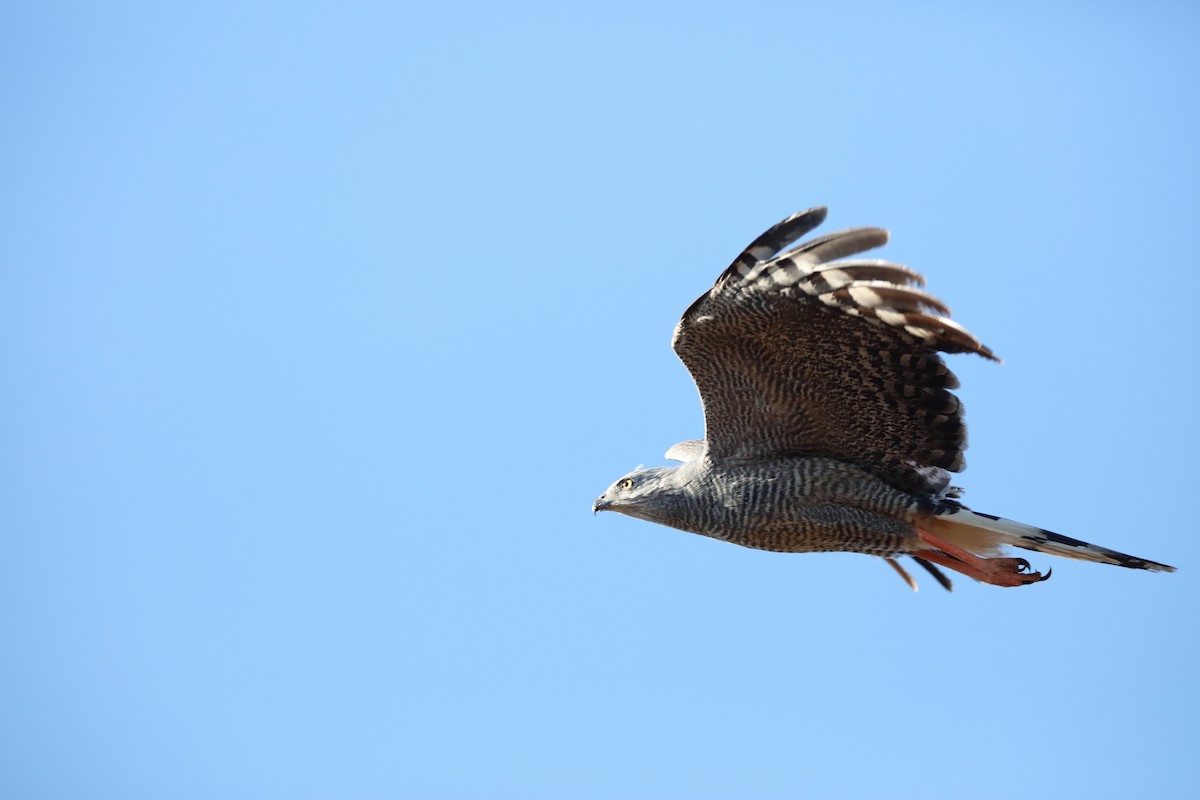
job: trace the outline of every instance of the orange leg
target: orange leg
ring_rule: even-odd
[[[920,539],[935,549],[918,551],[920,558],[943,566],[985,583],[1005,587],[1020,586],[1042,581],[1050,578],[1051,570],[1044,574],[1030,571],[1030,563],[1022,558],[983,558],[937,537],[917,527],[917,533]]]

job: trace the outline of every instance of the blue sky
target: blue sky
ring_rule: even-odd
[[[7,390],[0,395],[0,795],[16,798],[899,797],[1196,797],[1198,688],[1195,482],[1195,253],[1200,15],[1188,4],[896,4],[442,5],[296,3],[112,4],[6,3],[0,13],[0,358]],[[954,357],[973,437],[964,484],[969,505],[1179,566],[1170,576],[1037,557],[1054,580],[1016,591],[969,583],[912,594],[877,558],[757,553],[614,515],[591,516],[590,503],[616,477],[703,430],[695,389],[668,346],[676,318],[753,236],[789,212],[829,204],[827,229],[875,223],[892,229],[887,257],[913,266],[1006,364]]]

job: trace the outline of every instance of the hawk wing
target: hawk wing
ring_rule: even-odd
[[[712,289],[690,305],[674,331],[673,347],[697,383],[704,410],[708,457],[718,460],[755,460],[786,455],[832,457],[858,465],[901,489],[939,495],[949,484],[949,473],[963,470],[966,436],[962,406],[950,391],[959,384],[938,353],[972,352],[999,361],[979,340],[948,318],[949,311],[940,301],[919,289],[925,279],[908,268],[881,260],[845,258],[885,244],[889,234],[880,228],[849,229],[814,238],[780,254],[787,247],[823,222],[827,209],[819,207],[789,217],[756,238],[720,276]]]

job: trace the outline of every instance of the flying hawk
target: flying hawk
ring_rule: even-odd
[[[963,470],[966,438],[962,407],[952,390],[959,384],[938,353],[973,353],[998,362],[996,354],[949,317],[947,306],[923,290],[924,277],[908,268],[879,259],[848,258],[886,244],[889,234],[880,228],[854,228],[816,237],[782,252],[825,220],[826,208],[817,207],[786,218],[754,240],[684,314],[674,331],[673,347],[696,382],[703,406],[706,438],[675,444],[665,455],[681,466],[639,469],[617,480],[594,502],[593,511],[610,510],[752,548],[783,552],[845,551],[881,556],[915,589],[916,584],[896,559],[909,555],[949,590],[952,586],[938,565],[996,586],[1022,586],[1047,579],[1023,558],[1000,557],[1004,546],[1138,569],[1171,571],[1175,568],[1002,518],[972,511],[959,502],[949,475]]]

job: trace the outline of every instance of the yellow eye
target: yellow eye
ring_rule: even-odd
[[[619,486],[622,490],[628,490],[633,487],[633,483],[632,479],[627,478],[620,481]]]

